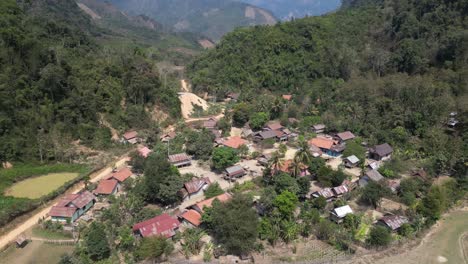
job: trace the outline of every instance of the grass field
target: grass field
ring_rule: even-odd
[[[71,233],[68,233],[56,231],[47,230],[39,227],[36,227],[32,229],[32,236],[34,237],[46,239],[57,240],[65,240],[72,239],[73,237]]]
[[[465,246],[461,242],[461,238],[463,234],[468,232],[468,211],[458,211],[450,214],[440,222],[440,225],[435,232],[427,237],[421,246],[404,253],[384,258],[372,263],[379,264],[402,263],[407,264],[432,263],[449,263],[458,264],[467,263],[463,256],[461,247]]]
[[[65,184],[65,183],[74,179],[79,176],[79,173],[52,173],[45,175],[24,180],[16,183],[6,191],[6,195],[8,195],[19,198],[23,198],[36,199],[48,194]]]
[[[13,263],[18,264],[27,264],[54,263],[58,263],[62,255],[73,252],[74,246],[67,246],[46,244],[38,241],[34,241],[29,243],[26,247],[20,249],[13,246],[9,248],[4,252],[0,254],[0,264],[9,264]]]

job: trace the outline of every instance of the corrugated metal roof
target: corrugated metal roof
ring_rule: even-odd
[[[74,207],[73,207],[54,206],[50,209],[49,216],[54,217],[72,217],[73,215],[78,209]]]
[[[393,215],[388,215],[390,216],[385,216],[378,221],[381,221],[386,225],[393,230],[395,230],[399,228],[404,224],[409,222],[408,218],[407,218],[403,216]]]
[[[169,155],[169,162],[173,163],[177,163],[179,162],[191,160],[191,157],[184,153],[180,153],[180,154]]]
[[[234,166],[226,168],[226,172],[229,174],[233,174],[242,173],[246,171],[241,167],[242,166],[237,165],[235,166]]]
[[[210,179],[207,177],[203,178],[195,179],[191,181],[184,184],[184,186],[188,193],[191,194],[196,193],[201,190],[204,186],[211,183]]]
[[[98,199],[92,193],[88,191],[85,191],[81,193],[72,201],[70,202],[72,203],[78,208],[82,208],[84,207],[92,201]]]
[[[333,212],[337,217],[342,218],[346,216],[348,214],[352,214],[353,212],[350,206],[348,205],[347,205],[333,209]]]
[[[359,158],[358,158],[354,155],[347,157],[346,159],[353,164],[355,164],[359,162]]]
[[[111,180],[101,180],[98,185],[94,192],[96,194],[110,195],[116,188],[118,184],[118,181],[114,179],[109,179]]]
[[[338,138],[339,138],[344,141],[352,139],[356,138],[355,137],[355,135],[349,131],[344,131],[346,132],[342,132],[337,134]]]
[[[384,179],[384,177],[376,170],[371,170],[367,171],[365,175],[369,177],[372,180],[376,182],[378,182]]]
[[[177,219],[165,213],[165,214],[160,215],[148,220],[138,223],[133,226],[133,231],[139,231],[142,237],[148,237],[152,236],[161,235],[167,238],[169,238],[175,235],[175,230],[179,227],[180,223]]]

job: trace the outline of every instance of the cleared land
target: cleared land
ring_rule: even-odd
[[[79,173],[51,173],[49,174],[32,178],[21,181],[15,184],[9,189],[6,192],[6,194],[14,197],[21,198],[37,199],[52,192],[58,188],[62,186],[67,182],[72,180],[79,176]]]
[[[8,264],[13,263],[17,264],[48,263],[58,263],[62,255],[73,252],[74,246],[57,245],[47,244],[43,242],[38,241],[34,241],[29,243],[26,247],[22,248],[17,248],[12,246],[2,253],[0,253],[0,264]]]

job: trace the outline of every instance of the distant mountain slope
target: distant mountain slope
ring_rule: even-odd
[[[322,15],[329,12],[333,11],[339,8],[341,4],[341,0],[237,0],[243,2],[267,9],[273,12],[274,15],[282,19],[299,18],[306,16],[313,16]]]
[[[133,15],[145,15],[167,26],[171,27],[180,32],[192,32],[202,34],[214,40],[218,40],[225,34],[240,26],[245,26],[267,24],[275,24],[277,20],[269,11],[251,5],[230,0],[201,0],[197,1],[189,0],[110,0],[111,3]]]

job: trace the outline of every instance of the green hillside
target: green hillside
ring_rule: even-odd
[[[0,160],[70,160],[74,154],[70,151],[72,140],[80,139],[82,143],[100,149],[106,148],[110,143],[110,130],[101,126],[99,120],[102,115],[116,128],[122,131],[130,127],[145,127],[153,125],[144,109],[156,106],[175,117],[179,116],[180,109],[176,91],[179,87],[163,86],[160,81],[155,63],[142,49],[135,46],[133,50],[123,49],[115,49],[111,46],[103,47],[95,40],[107,33],[94,25],[72,0],[43,0],[23,3],[18,6],[14,0],[0,2]]]
[[[312,17],[279,24],[272,27],[260,27],[239,29],[227,35],[215,49],[208,51],[190,65],[189,72],[195,91],[215,93],[221,98],[229,91],[242,91],[241,99],[248,105],[239,106],[237,111],[267,111],[272,116],[278,116],[278,105],[270,95],[293,94],[294,102],[280,113],[282,120],[292,117],[326,123],[330,131],[351,130],[367,138],[371,144],[377,142],[390,142],[404,149],[408,158],[421,158],[433,165],[438,172],[451,171],[457,162],[468,156],[468,140],[466,130],[468,111],[468,5],[466,1],[414,1],[406,0],[364,1],[345,1],[346,8],[336,13],[321,17]],[[456,133],[449,136],[444,131],[450,112],[458,112],[458,118],[463,119]]]

